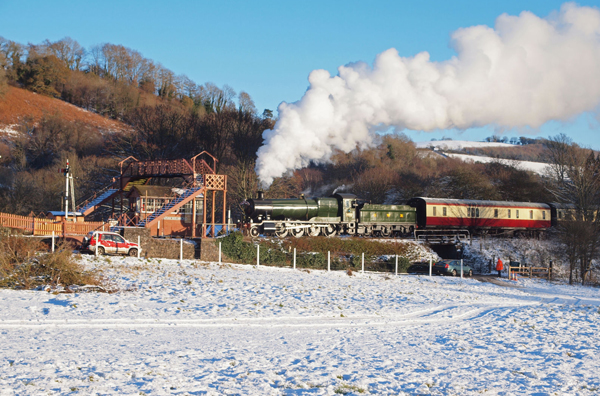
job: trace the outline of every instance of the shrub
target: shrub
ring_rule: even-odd
[[[398,273],[407,273],[408,269],[411,265],[411,261],[406,257],[398,257]],[[393,272],[394,270],[395,272],[395,256],[392,256],[388,258],[387,262],[388,264],[388,268],[391,267]]]
[[[57,250],[53,253],[38,253],[45,248],[39,241],[32,238],[18,237],[9,237],[0,239],[0,287],[19,289],[30,289],[44,285],[55,286],[90,285],[99,285],[103,282],[100,277],[91,271],[85,271],[82,266],[73,260],[71,250],[64,245],[59,245]]]
[[[220,239],[223,253],[230,259],[237,262],[250,263],[256,259],[256,249],[251,243],[243,241],[243,236],[241,232],[234,232],[225,237]]]
[[[261,244],[260,258],[261,264],[265,264],[286,265],[286,254],[282,251],[275,248],[264,248]]]
[[[327,267],[327,257],[320,253],[305,253],[297,256],[297,266],[303,268],[326,269]]]

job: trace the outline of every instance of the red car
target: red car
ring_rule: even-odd
[[[141,249],[137,243],[129,242],[120,235],[113,232],[105,232],[100,231],[96,232],[90,232],[84,239],[82,249],[93,253],[97,252],[100,256],[107,253],[116,254],[122,254],[132,256],[137,256],[139,251],[141,254]]]

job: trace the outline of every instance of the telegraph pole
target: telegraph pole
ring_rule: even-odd
[[[67,161],[66,168],[60,170],[63,174],[64,173],[66,183],[65,186],[65,198],[64,196],[65,204],[65,219],[68,219],[69,201],[69,188],[70,182],[69,178],[70,174],[70,168],[68,158]]]

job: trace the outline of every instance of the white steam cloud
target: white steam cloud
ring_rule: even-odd
[[[503,127],[538,127],[550,120],[566,120],[583,112],[594,110],[600,103],[600,13],[598,9],[567,3],[558,11],[543,19],[529,12],[523,12],[518,16],[502,15],[497,18],[495,28],[476,26],[459,29],[452,34],[452,45],[458,55],[444,62],[431,62],[427,51],[408,58],[400,57],[395,49],[390,49],[378,55],[372,67],[361,62],[339,67],[339,75],[333,77],[325,70],[314,70],[309,76],[310,86],[301,100],[290,104],[283,102],[278,108],[280,117],[273,130],[264,131],[265,144],[259,149],[256,169],[261,181],[267,185],[287,171],[307,166],[310,161],[321,162],[328,161],[334,148],[345,152],[368,146],[373,142],[373,132],[380,127],[429,131],[450,128],[463,129],[491,124]]]

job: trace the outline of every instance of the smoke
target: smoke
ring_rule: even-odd
[[[399,130],[406,129],[427,131],[451,128],[463,129],[487,125],[509,128],[527,126],[536,128],[550,120],[567,120],[583,112],[593,110],[600,104],[600,13],[598,9],[567,3],[545,19],[524,11],[518,16],[502,15],[497,18],[495,27],[477,26],[459,29],[453,33],[451,43],[458,56],[442,62],[431,62],[426,51],[411,57],[401,57],[394,48],[377,55],[373,66],[360,62],[339,67],[337,76],[332,76],[325,70],[316,70],[310,73],[308,90],[299,102],[279,104],[280,117],[273,129],[264,131],[265,144],[259,148],[256,169],[261,181],[267,185],[287,171],[304,167],[311,162],[327,162],[335,148],[346,152],[371,146],[376,129],[393,127]]]

